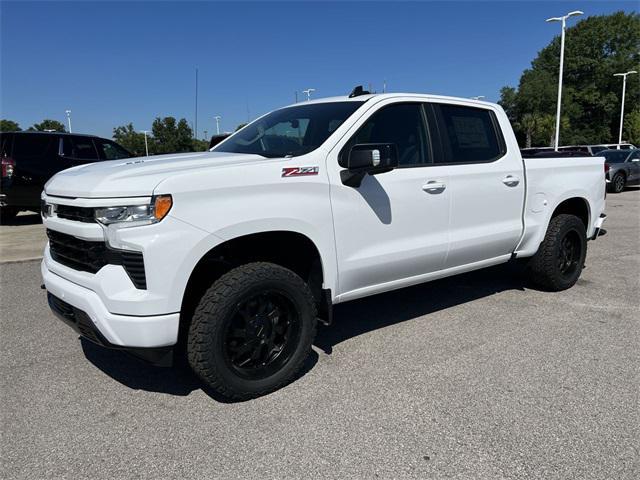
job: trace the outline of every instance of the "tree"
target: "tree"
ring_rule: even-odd
[[[59,132],[66,132],[65,125],[58,121],[49,119],[45,119],[40,123],[34,125],[27,130],[32,131],[47,131],[47,130]]]
[[[526,148],[531,148],[532,144],[532,140],[533,136],[537,134],[540,128],[540,122],[541,118],[538,114],[526,113],[522,117],[519,123],[515,124],[523,131],[526,137],[526,142],[525,144]]]
[[[201,151],[199,152],[207,151],[209,148],[209,140],[193,139],[193,147],[192,151]]]
[[[113,129],[113,139],[136,156],[142,156],[146,155],[145,141],[144,134],[135,130],[132,123],[126,125],[117,127]],[[155,153],[154,148],[154,143],[152,138],[149,134],[147,140],[148,141],[149,153],[151,154]]]
[[[623,134],[623,141],[625,140],[637,146],[640,145],[640,110],[634,110],[625,115]]]
[[[566,31],[565,55],[562,106],[563,122],[560,133],[561,144],[581,144],[608,143],[617,141],[622,82],[614,73],[628,71],[640,64],[640,14],[619,12],[609,15],[588,17]],[[546,47],[541,50],[531,64],[531,68],[523,72],[517,90],[508,87],[502,88],[500,103],[510,117],[517,120],[516,133],[520,141],[525,138],[523,118],[524,114],[555,115],[556,110],[560,47],[560,37],[556,36]],[[626,103],[637,106],[640,102],[640,82],[628,81]],[[533,144],[538,140],[546,142],[547,136],[540,133],[539,137],[533,135]]]
[[[235,131],[237,131],[243,128],[248,124],[246,123],[241,123],[236,127]]]
[[[517,106],[517,92],[515,88],[506,86],[501,88],[500,93],[500,100],[497,102],[501,105],[510,121],[514,124],[516,122],[518,117]]]
[[[173,117],[167,117],[163,118],[157,117],[152,124],[152,129],[156,153],[170,153],[189,152],[194,150],[193,138],[193,133],[186,120],[183,118],[178,121]]]
[[[0,121],[0,132],[21,131],[21,128],[20,128],[18,123],[10,120],[2,119]]]

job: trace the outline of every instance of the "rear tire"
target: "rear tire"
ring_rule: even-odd
[[[609,193],[621,193],[624,189],[626,185],[626,179],[624,174],[620,173],[616,173],[611,181],[609,185]]]
[[[191,368],[206,385],[225,397],[234,400],[243,400],[263,395],[278,389],[292,381],[301,369],[310,351],[316,331],[316,306],[308,285],[294,272],[275,264],[259,262],[240,266],[220,277],[203,295],[196,309],[188,332],[187,345],[187,356]]]
[[[0,207],[0,224],[5,225],[13,222],[19,211],[16,207]]]
[[[560,291],[572,287],[577,281],[583,268],[587,250],[587,243],[585,226],[578,217],[568,214],[561,214],[552,218],[548,227],[545,237],[538,250],[529,263],[529,269],[532,281],[538,286],[549,291]]]

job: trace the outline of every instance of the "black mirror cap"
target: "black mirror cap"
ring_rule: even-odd
[[[390,143],[383,144],[361,144],[355,145],[350,149],[346,158],[342,157],[340,165],[350,170],[357,171],[361,170],[374,172],[373,171],[389,170],[398,167],[398,150],[396,144]]]

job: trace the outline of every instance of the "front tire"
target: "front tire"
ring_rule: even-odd
[[[578,217],[568,214],[561,214],[552,218],[548,227],[545,237],[538,250],[529,263],[529,268],[532,280],[537,286],[550,291],[561,291],[572,287],[577,281],[582,271],[586,257],[587,247],[586,230],[584,224]]]
[[[610,183],[609,190],[612,193],[620,193],[624,190],[626,183],[626,179],[624,174],[620,173],[616,173]]]
[[[307,284],[294,272],[275,264],[259,262],[240,266],[230,271],[218,279],[202,297],[195,311],[188,333],[187,344],[187,355],[190,366],[205,384],[225,397],[234,400],[243,400],[263,395],[278,389],[292,381],[300,370],[310,352],[316,329],[316,308],[312,294]]]

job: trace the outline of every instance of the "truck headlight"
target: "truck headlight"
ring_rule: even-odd
[[[95,220],[104,226],[115,225],[119,228],[124,228],[152,224],[161,221],[168,213],[172,206],[172,199],[171,195],[161,195],[152,197],[151,202],[146,205],[123,206],[113,207],[105,207],[95,209]]]

